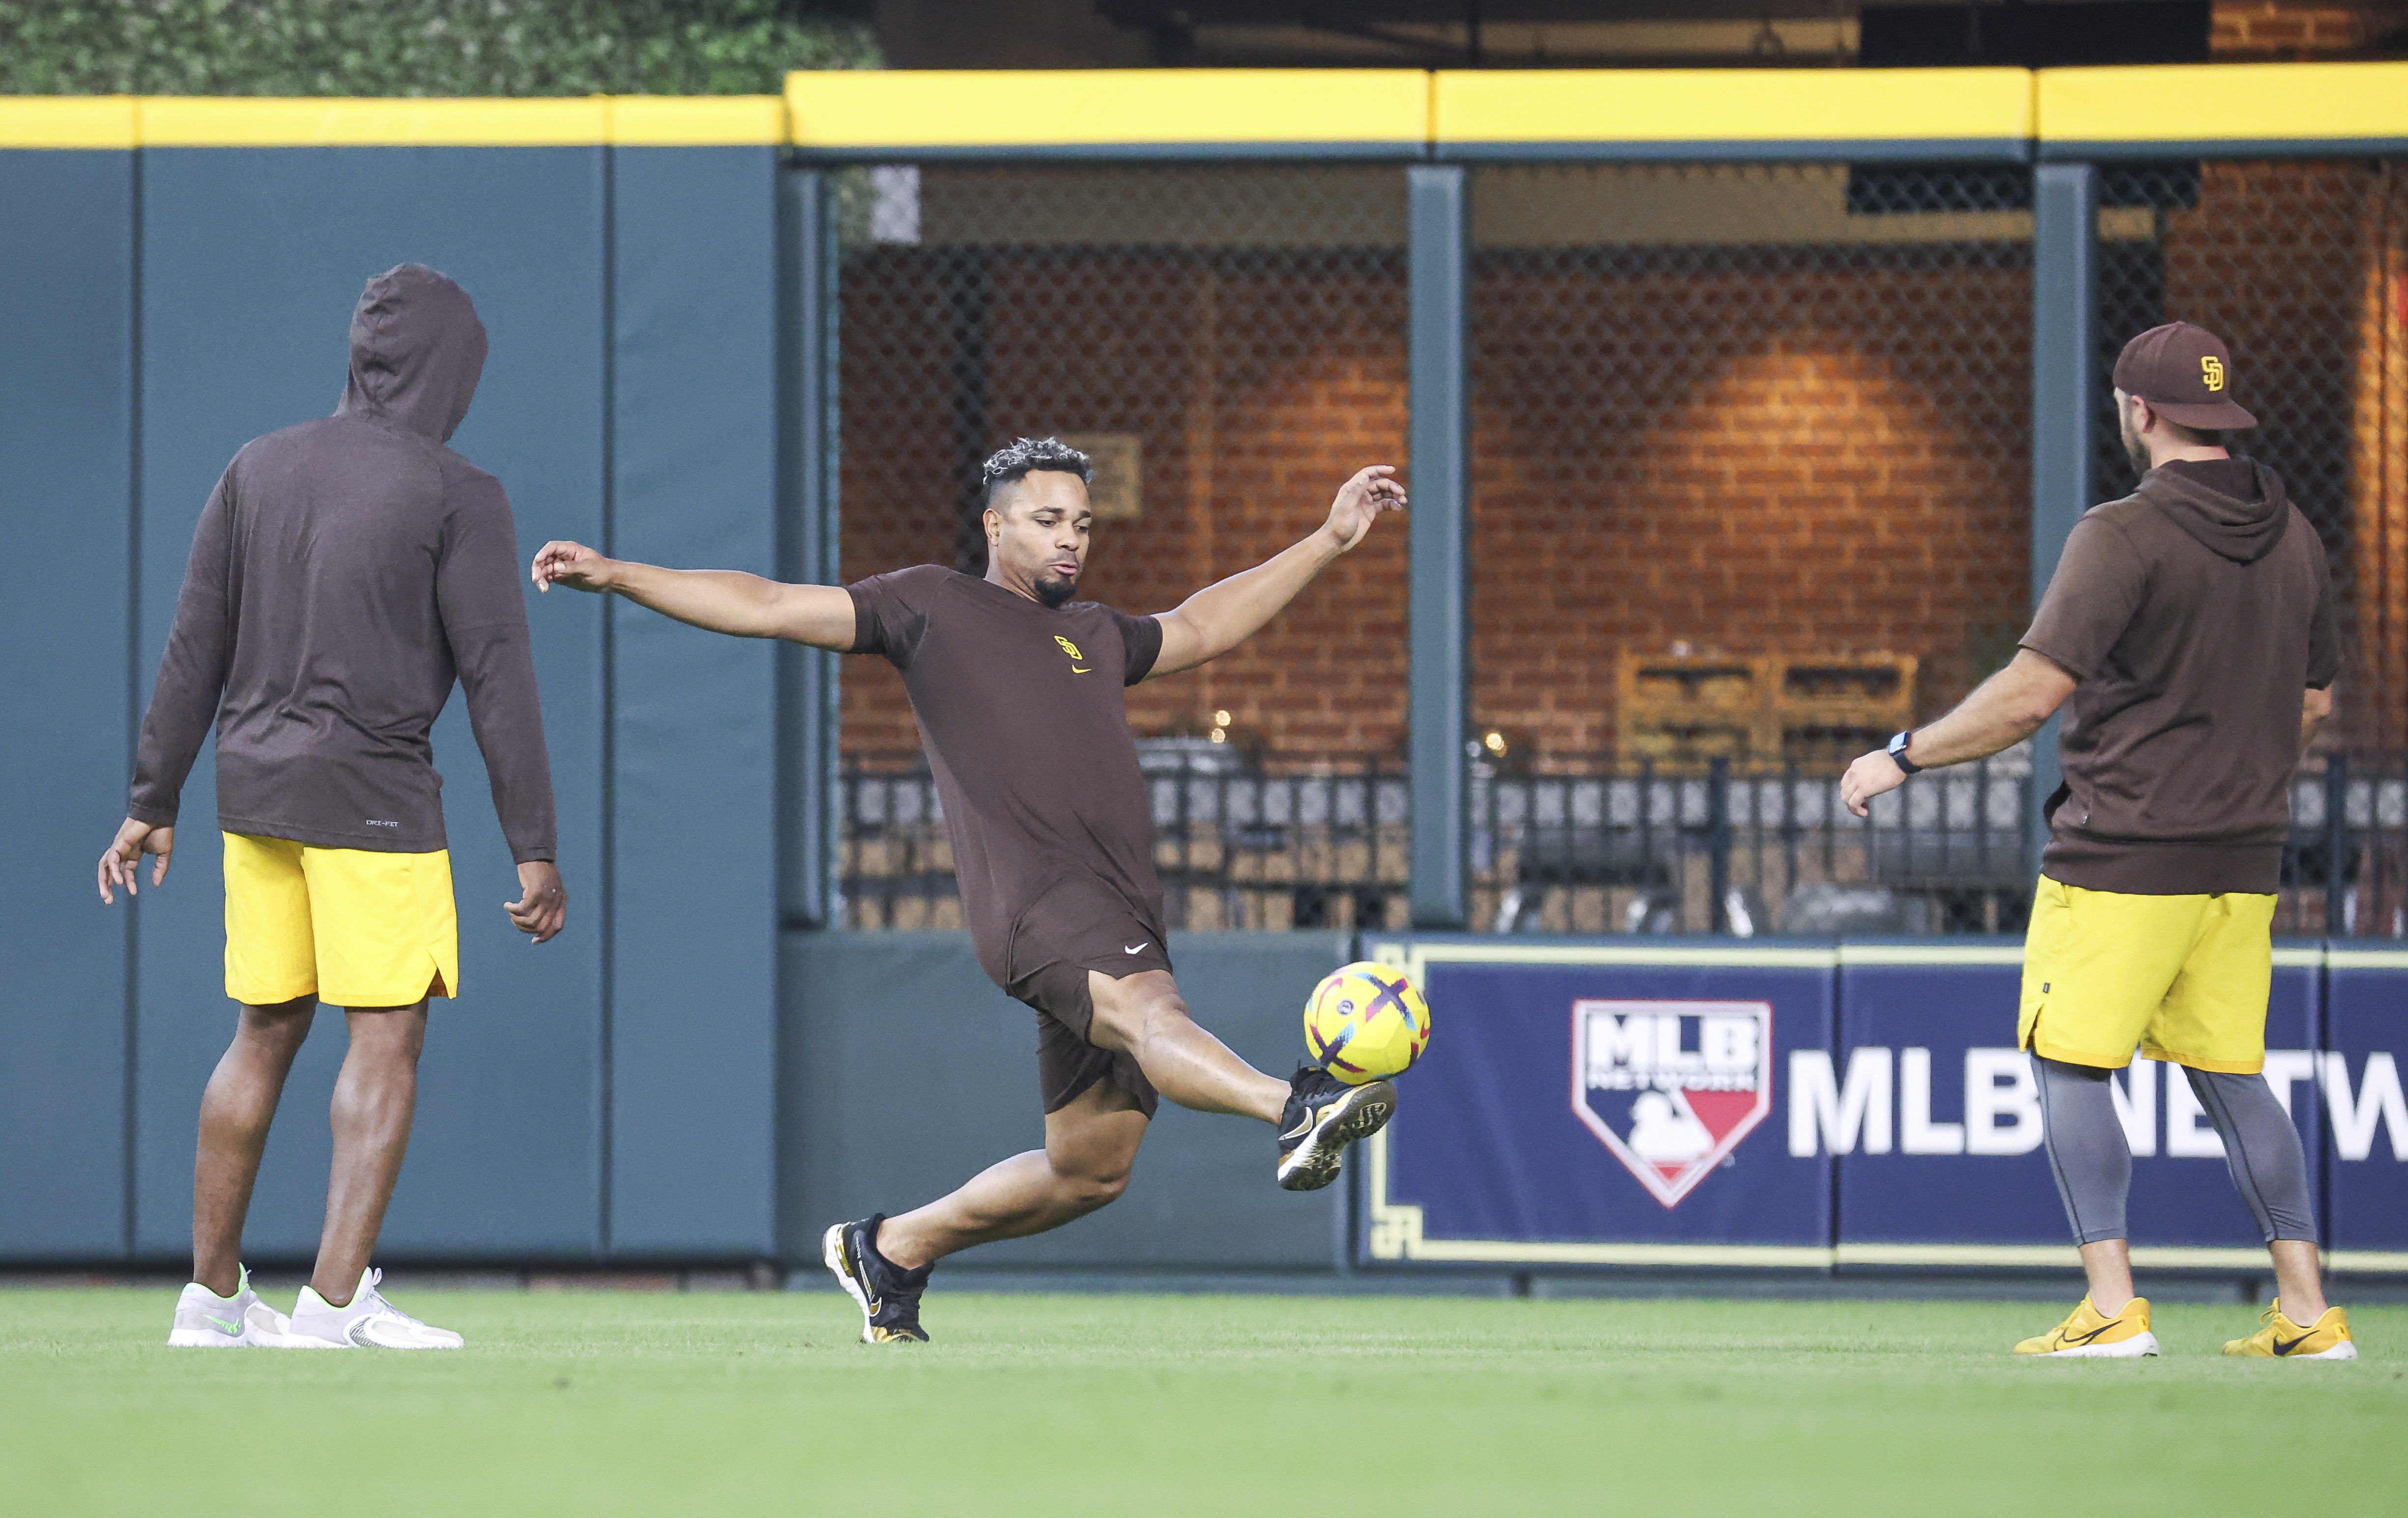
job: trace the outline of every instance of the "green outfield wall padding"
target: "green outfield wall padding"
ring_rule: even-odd
[[[701,633],[627,602],[612,602],[609,1251],[616,1256],[766,1256],[773,1252],[777,912],[777,698],[773,644]],[[776,153],[768,148],[649,148],[614,150],[610,552],[678,566],[775,572],[779,504]],[[554,593],[538,611],[567,610]]]
[[[816,1260],[819,1234],[829,1223],[878,1211],[901,1212],[949,1190],[996,1160],[1043,1145],[1033,1010],[1005,996],[980,970],[965,934],[887,932],[785,936],[782,1254],[798,1261]],[[1338,1256],[1345,1187],[1299,1196],[1277,1189],[1271,1130],[1248,1119],[1192,1113],[1163,1103],[1125,1196],[1107,1210],[1054,1233],[985,1247],[949,1269],[1039,1268],[1330,1269]],[[1301,1049],[1300,1010],[1313,983],[1347,957],[1347,934],[1182,934],[1171,943],[1176,973],[1197,1020],[1257,1067],[1285,1077]]]
[[[150,150],[141,165],[142,544],[136,657],[146,701],[201,505],[229,456],[251,437],[331,411],[343,385],[349,314],[366,278],[403,261],[423,261],[456,277],[475,297],[492,344],[478,399],[452,446],[509,489],[523,554],[550,537],[598,540],[603,523],[605,151],[600,149],[444,149]],[[601,1243],[605,959],[602,606],[590,597],[552,595],[534,610],[534,643],[560,811],[560,858],[570,894],[569,926],[552,944],[531,948],[501,912],[518,884],[491,809],[482,766],[456,696],[435,733],[462,920],[462,995],[437,1005],[422,1074],[417,1131],[384,1235],[387,1255],[592,1257]],[[178,1257],[188,1245],[194,1113],[201,1089],[234,1024],[222,981],[222,888],[209,758],[206,752],[184,796],[183,856],[167,891],[145,895],[140,930],[136,1248],[146,1257]],[[326,1011],[291,1081],[260,1179],[248,1247],[254,1257],[307,1255],[318,1237],[329,1142],[323,1108],[345,1041],[339,1015]]]
[[[128,587],[131,561],[133,154],[126,152],[0,151],[0,456],[7,459],[4,500],[11,592],[0,601],[0,681],[12,720],[0,751],[0,795],[8,798],[0,846],[0,1259],[106,1258],[125,1249],[128,905],[105,909],[93,892],[94,863],[122,815],[127,754]]]

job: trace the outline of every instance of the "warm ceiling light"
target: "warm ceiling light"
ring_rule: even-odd
[[[1216,709],[1213,715],[1214,725],[1226,728],[1232,723],[1232,715],[1227,709]]]
[[[1508,746],[1506,738],[1501,732],[1493,730],[1484,735],[1484,743],[1490,753],[1501,756],[1506,752]]]
[[[1221,744],[1226,741],[1226,728],[1214,727],[1209,735],[1210,741],[1215,744]]]

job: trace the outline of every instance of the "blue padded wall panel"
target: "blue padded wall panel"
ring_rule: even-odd
[[[8,799],[5,839],[0,844],[0,1259],[93,1260],[122,1253],[125,1242],[127,959],[132,907],[103,908],[93,890],[94,863],[123,815],[131,557],[133,154],[125,151],[0,151],[0,456],[8,460],[0,486],[12,585],[0,606],[0,689],[15,720],[0,752],[0,794]]]
[[[788,933],[782,936],[787,955],[784,1158],[781,1253],[794,1262],[814,1261],[819,1232],[835,1220],[908,1210],[952,1189],[995,1161],[1044,1143],[1034,1012],[1002,994],[979,969],[966,934],[930,932]],[[1044,1235],[985,1246],[947,1263],[947,1270],[1058,1268],[1332,1270],[1348,1190],[1289,1194],[1274,1184],[1275,1141],[1263,1124],[1182,1110],[1164,1102],[1152,1124],[1126,1195],[1111,1208]],[[1315,981],[1347,958],[1348,934],[1187,933],[1170,944],[1178,977],[1198,1021],[1260,1068],[1285,1077],[1301,1053],[1300,1009]]]
[[[359,149],[148,150],[143,160],[141,566],[137,658],[146,702],[200,507],[229,456],[251,437],[331,410],[342,389],[350,313],[366,279],[400,262],[423,261],[459,279],[475,298],[492,344],[477,403],[452,446],[510,489],[523,554],[550,537],[601,539],[603,490],[604,151],[599,149]],[[551,596],[534,609],[534,643],[560,809],[562,866],[570,890],[569,926],[553,943],[535,948],[509,927],[499,905],[518,889],[488,798],[483,769],[456,696],[436,730],[462,920],[462,995],[437,1008],[422,1076],[416,1138],[385,1231],[387,1255],[591,1257],[600,1245],[602,742],[602,609],[589,598]],[[222,985],[222,893],[210,761],[206,752],[184,796],[185,856],[168,891],[146,897],[140,937],[136,1241],[144,1254],[172,1257],[186,1248],[194,1108],[233,1020]],[[253,1207],[247,1246],[254,1258],[304,1256],[315,1248],[329,1144],[323,1110],[344,1041],[337,1015],[327,1011],[287,1091]]]
[[[707,634],[615,599],[610,605],[613,674],[609,1245],[614,1254],[768,1254],[773,1252],[777,909],[775,647]],[[613,151],[612,554],[649,562],[775,574],[779,504],[776,153],[768,148],[657,148]]]

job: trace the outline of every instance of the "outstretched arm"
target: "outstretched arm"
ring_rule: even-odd
[[[662,614],[697,627],[738,637],[782,638],[840,652],[851,651],[855,637],[855,611],[852,596],[840,586],[786,584],[738,571],[679,570],[606,557],[574,541],[548,542],[534,559],[531,577],[541,592],[555,583],[581,591],[616,593]]]
[[[1330,561],[1362,542],[1382,512],[1403,508],[1407,499],[1391,465],[1373,465],[1357,472],[1339,490],[1326,523],[1311,536],[1260,565],[1194,593],[1176,609],[1157,615],[1163,633],[1162,646],[1148,679],[1176,673],[1209,662],[1250,637],[1289,603]]]
[[[2076,678],[2047,657],[2026,647],[1941,720],[1914,731],[1906,756],[1919,767],[1927,768],[1961,763],[1996,753],[2035,734],[2075,690]],[[1870,799],[1898,786],[1907,778],[1885,751],[1875,751],[1855,760],[1842,780],[1842,798],[1856,815],[1866,816]]]

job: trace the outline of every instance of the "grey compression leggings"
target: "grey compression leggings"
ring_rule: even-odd
[[[2110,1092],[2111,1071],[2032,1055],[2039,1082],[2047,1153],[2078,1244],[2128,1238],[2126,1208],[2131,1175],[2131,1154]],[[2223,1141],[2230,1175],[2267,1240],[2316,1240],[2304,1151],[2289,1117],[2262,1077],[2184,1069],[2191,1087]]]

